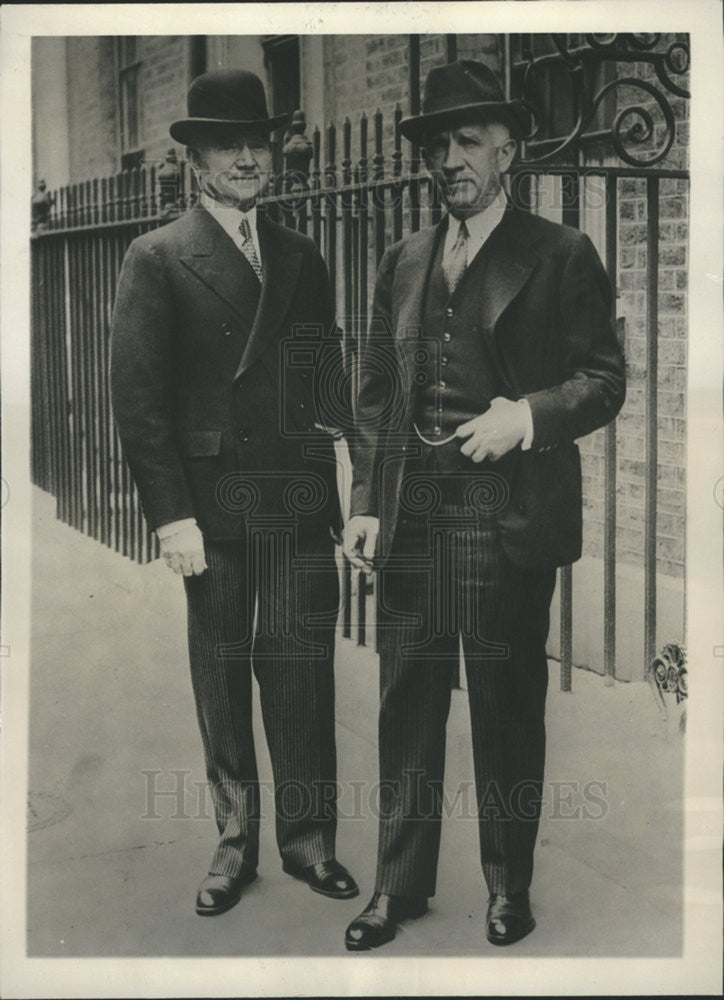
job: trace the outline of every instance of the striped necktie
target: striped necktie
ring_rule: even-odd
[[[450,294],[453,293],[467,267],[468,231],[465,222],[461,221],[459,227],[457,237],[453,245],[443,258],[442,266]]]
[[[251,266],[260,282],[262,281],[263,275],[262,266],[256,251],[248,218],[243,216],[238,228],[242,238],[242,244],[241,248],[242,252]]]

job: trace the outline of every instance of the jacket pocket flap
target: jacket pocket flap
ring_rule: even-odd
[[[202,457],[215,456],[220,453],[222,432],[218,430],[199,430],[182,432],[181,437],[181,449],[183,454],[189,457]]]

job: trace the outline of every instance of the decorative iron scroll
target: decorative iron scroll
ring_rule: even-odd
[[[535,99],[535,84],[540,74],[553,65],[567,69],[571,98],[576,120],[571,133],[559,139],[537,140],[539,124],[527,139],[530,145],[524,158],[525,163],[551,162],[569,151],[575,151],[583,142],[610,140],[618,156],[628,165],[648,167],[662,161],[670,151],[676,135],[676,118],[667,94],[689,99],[691,92],[674,79],[687,73],[690,63],[689,43],[677,39],[664,49],[656,50],[661,34],[586,34],[584,44],[570,47],[566,34],[552,33],[550,37],[557,51],[534,57],[531,46],[522,45],[522,55],[526,64],[523,76],[522,95],[533,111],[538,124],[542,118]],[[640,91],[643,99],[619,110],[608,129],[587,132],[603,100],[615,90],[624,87]],[[651,65],[661,86],[636,76],[617,76],[595,91],[591,83],[596,66],[605,63],[646,63]],[[661,135],[656,135],[653,107],[659,108],[664,126]],[[536,156],[533,150],[539,144],[554,145]],[[638,147],[638,156],[631,147]]]
[[[663,694],[675,695],[677,706],[688,698],[688,672],[686,666],[686,656],[684,648],[678,643],[668,643],[663,648],[659,656],[655,657],[647,667],[646,678],[651,688],[658,707],[665,721],[669,718]],[[685,729],[685,715],[681,715],[680,728]]]

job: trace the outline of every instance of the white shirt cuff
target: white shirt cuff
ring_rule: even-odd
[[[155,529],[158,540],[164,540],[186,528],[197,524],[196,519],[192,517],[175,521],[162,525]]]
[[[525,415],[525,432],[521,444],[521,450],[525,451],[531,449],[534,435],[534,431],[532,413],[528,400],[524,398],[518,400],[518,404],[521,408]]]

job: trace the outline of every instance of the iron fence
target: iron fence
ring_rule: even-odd
[[[192,172],[171,155],[164,165],[148,165],[107,178],[74,184],[36,199],[32,240],[32,473],[35,484],[56,496],[59,519],[141,564],[158,556],[158,543],[144,522],[138,495],[124,460],[111,416],[108,370],[110,322],[120,264],[133,237],[176,218],[195,202]],[[337,297],[337,308],[347,351],[356,352],[367,323],[375,271],[387,245],[441,218],[441,205],[427,175],[420,172],[419,150],[413,146],[411,159],[404,164],[398,124],[403,112],[397,107],[392,123],[393,147],[389,157],[384,152],[385,123],[381,112],[360,119],[352,160],[353,132],[349,119],[343,125],[338,159],[338,131],[333,125],[306,141],[304,117],[297,112],[285,150],[286,169],[273,193],[262,201],[264,208],[288,226],[310,235],[325,256]],[[553,166],[521,162],[512,172],[510,196],[531,212],[553,210],[560,221],[587,230],[599,248],[615,291],[618,271],[619,184],[633,177],[645,183],[647,214],[645,508],[645,657],[652,660],[656,641],[656,585],[658,402],[657,356],[658,248],[660,180],[688,178],[685,171],[640,167]],[[616,424],[605,429],[603,574],[604,578],[604,670],[607,684],[616,676]],[[342,634],[366,645],[374,634],[374,605],[366,577],[354,575],[345,560],[343,571]],[[573,590],[571,566],[560,571],[561,687],[571,687]],[[595,183],[601,195],[593,213],[585,197]],[[540,193],[552,187],[556,196],[547,205]]]

